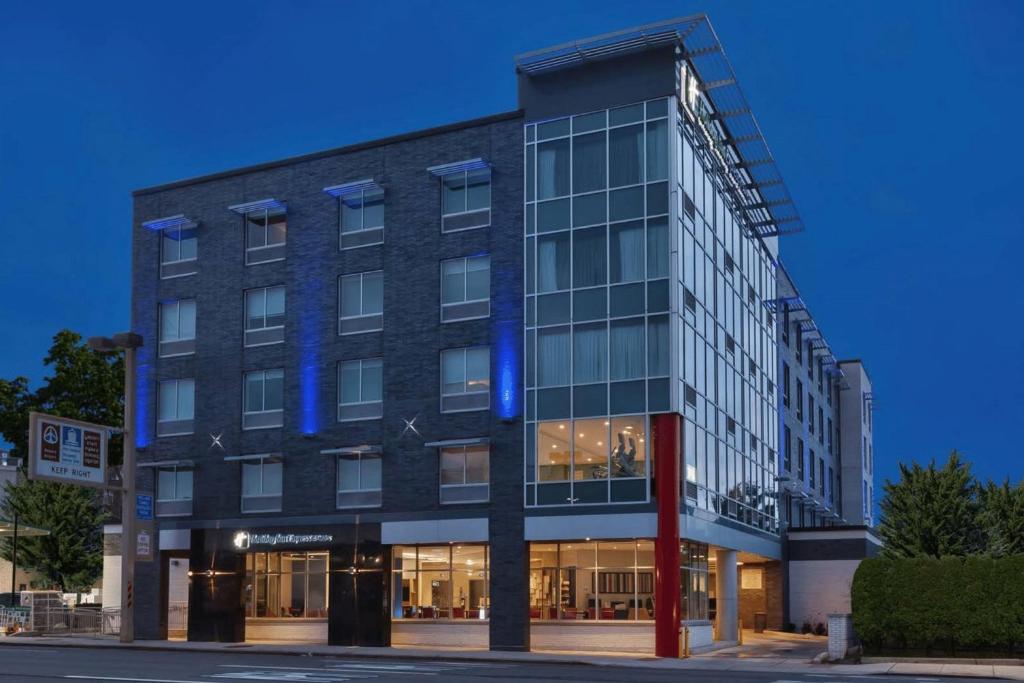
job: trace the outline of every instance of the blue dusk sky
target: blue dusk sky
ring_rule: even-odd
[[[65,326],[86,335],[107,334],[129,327],[131,190],[165,182],[515,109],[514,54],[566,41],[686,14],[709,14],[808,228],[782,240],[783,259],[838,356],[863,358],[875,385],[877,484],[896,475],[898,461],[941,459],[954,447],[962,451],[983,477],[1024,476],[1020,431],[1024,407],[1024,300],[1020,285],[1024,247],[1021,113],[1024,109],[1023,2],[929,2],[604,2],[435,2],[53,2],[6,0],[0,8],[0,236],[0,377],[27,376],[37,384],[45,373],[41,362],[53,334]]]

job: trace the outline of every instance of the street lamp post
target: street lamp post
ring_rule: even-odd
[[[124,349],[125,357],[125,372],[122,479],[121,594],[120,641],[124,643],[134,642],[134,619],[133,592],[136,552],[135,512],[135,397],[136,375],[136,350],[143,345],[142,336],[132,332],[118,333],[112,337],[90,337],[87,342],[89,347],[99,352],[113,352]]]

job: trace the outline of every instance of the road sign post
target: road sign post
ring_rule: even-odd
[[[129,643],[134,642],[134,623],[133,588],[135,572],[137,538],[135,528],[136,504],[135,467],[135,391],[136,369],[136,347],[142,343],[140,338],[137,344],[125,344],[125,391],[122,478],[123,493],[122,498],[122,562],[121,609],[120,642]]]

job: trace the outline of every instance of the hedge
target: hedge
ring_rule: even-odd
[[[977,557],[898,559],[871,558],[863,561],[855,573],[851,594],[854,629],[868,651],[878,652],[886,650],[985,651],[1011,652],[1024,648],[1024,554],[1000,559]]]

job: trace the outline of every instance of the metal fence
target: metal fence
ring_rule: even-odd
[[[168,636],[182,636],[187,633],[188,615],[188,601],[170,601],[168,605]]]
[[[120,608],[102,608],[88,606],[70,607],[56,607],[34,608],[29,612],[23,628],[29,632],[42,635],[92,635],[96,636],[117,635],[120,629]]]

